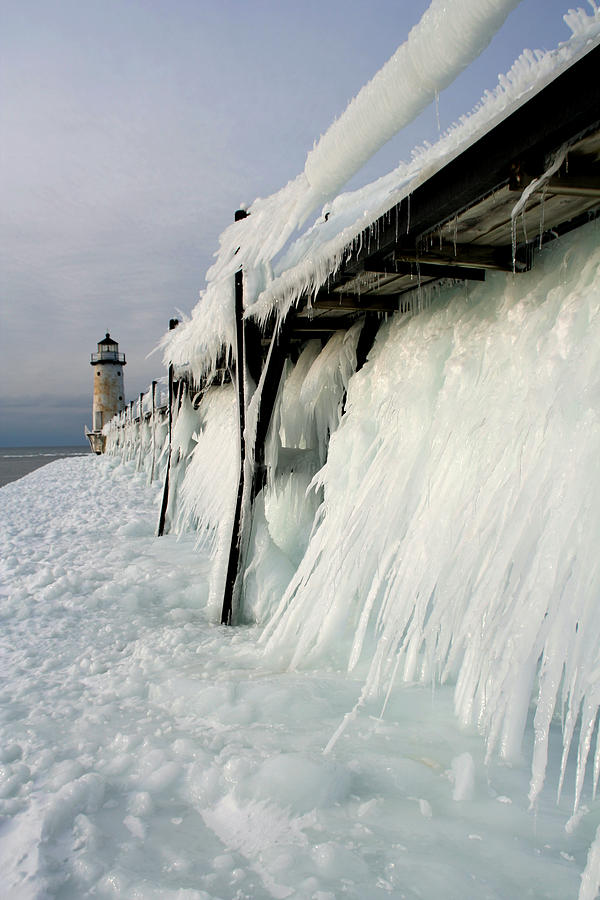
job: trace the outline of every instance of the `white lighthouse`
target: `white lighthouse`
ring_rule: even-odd
[[[118,352],[118,344],[107,331],[105,338],[98,342],[97,352],[91,354],[91,364],[94,368],[93,415],[92,431],[85,430],[92,450],[98,454],[104,452],[105,444],[105,438],[102,432],[104,425],[125,408],[125,399],[123,369],[126,363],[125,355]]]

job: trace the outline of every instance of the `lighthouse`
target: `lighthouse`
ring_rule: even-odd
[[[126,364],[125,355],[119,352],[117,343],[107,332],[104,338],[98,342],[97,352],[91,354],[91,364],[94,370],[93,409],[92,414],[93,418],[92,431],[85,430],[92,450],[98,454],[104,452],[105,444],[105,438],[102,432],[104,425],[125,408],[125,401],[123,368]]]

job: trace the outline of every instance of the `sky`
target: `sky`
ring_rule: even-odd
[[[128,359],[125,374],[126,399],[133,399],[164,371],[160,352],[153,353],[171,318],[194,308],[222,232],[240,205],[275,192],[303,169],[307,152],[358,91],[390,57],[429,4],[425,0],[211,0],[0,0],[0,446],[82,444],[84,425],[90,426],[93,380],[90,356],[108,329]],[[481,56],[439,97],[439,117],[433,105],[375,155],[347,187],[358,187],[391,170],[419,143],[432,140],[462,114],[469,111],[525,47],[551,49],[571,34],[561,18],[574,0],[522,0]]]

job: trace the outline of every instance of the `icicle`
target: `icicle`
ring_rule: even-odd
[[[527,243],[527,234],[525,214],[525,209],[523,208],[521,212],[521,220],[522,224],[523,236],[524,243]]]
[[[597,796],[598,783],[600,774],[600,730],[599,728],[596,737],[596,745],[593,766],[593,799],[595,800]]]
[[[591,743],[596,729],[596,603],[599,572],[592,538],[598,532],[595,467],[600,432],[584,407],[568,398],[583,395],[598,353],[598,231],[579,232],[548,249],[539,280],[509,283],[501,277],[472,288],[467,311],[461,291],[443,286],[438,293],[448,301],[414,316],[414,306],[429,307],[434,293],[425,287],[415,300],[412,317],[392,318],[381,331],[368,364],[349,381],[346,415],[334,426],[323,468],[314,483],[323,488],[324,503],[304,555],[265,634],[268,651],[289,653],[294,665],[334,658],[356,672],[360,664],[369,663],[363,697],[387,696],[395,676],[455,682],[455,707],[461,722],[477,725],[487,741],[487,760],[497,751],[514,757],[526,726],[527,709],[538,681],[530,801],[535,806],[545,778],[552,717],[565,708],[560,786],[570,775],[569,748],[578,742],[575,800],[581,806],[584,773],[591,766]],[[568,286],[560,285],[561,262],[569,253]],[[600,768],[597,737],[594,763],[596,785]],[[513,386],[526,381],[531,387],[525,393]],[[317,397],[317,380],[306,396]]]
[[[538,249],[541,250],[543,245],[544,221],[545,208],[544,205],[546,190],[546,185],[544,185],[542,189],[540,204],[540,214],[539,237],[539,244]],[[513,258],[514,260],[515,251],[513,251]],[[513,266],[514,268],[514,261]]]
[[[511,212],[511,229],[512,251],[513,275],[516,271],[516,260],[517,238],[516,220],[519,213],[524,212],[527,203],[530,197],[534,192],[542,187],[558,170],[562,164],[565,158],[567,148],[563,145],[554,155],[546,171],[538,178],[533,179],[529,185],[524,189],[519,199],[514,205]]]
[[[585,869],[582,875],[581,887],[578,896],[578,900],[596,900],[600,891],[600,825],[596,832],[595,838],[589,850]]]

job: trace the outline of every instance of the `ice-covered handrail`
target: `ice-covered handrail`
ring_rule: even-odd
[[[272,279],[271,263],[295,231],[324,200],[333,196],[390,137],[406,125],[482,51],[511,10],[517,6],[520,0],[433,0],[429,8],[394,55],[349,105],[346,111],[330,128],[308,155],[304,171],[271,197],[255,200],[250,209],[251,216],[227,228],[221,236],[218,259],[207,275],[208,285],[193,313],[193,319],[162,340],[168,362],[189,367],[196,378],[213,367],[223,345],[232,346],[233,301],[231,283],[233,272],[241,266],[247,271],[245,301],[249,307]]]
[[[419,23],[411,30],[407,39],[372,79],[349,104],[345,112],[328,130],[308,155],[305,171],[312,192],[323,198],[334,196],[350,177],[355,174],[370,157],[403,127],[410,122],[480,54],[520,0],[433,0]]]
[[[290,245],[274,268],[274,275],[248,312],[259,322],[267,319],[275,307],[281,316],[301,296],[315,293],[372,225],[383,215],[411,194],[428,178],[546,86],[595,46],[600,38],[600,10],[592,0],[588,0],[591,12],[580,9],[572,10],[563,18],[572,33],[571,38],[550,51],[524,50],[507,73],[501,74],[495,89],[485,91],[481,100],[471,113],[464,115],[433,145],[427,144],[414,150],[411,162],[401,162],[397,169],[356,191],[339,194],[328,206],[329,215],[327,223],[322,218]]]
[[[249,217],[228,227],[220,236],[220,248],[216,261],[207,274],[207,285],[190,319],[164,337],[165,362],[186,369],[196,381],[216,367],[223,347],[230,347],[233,339],[233,273],[241,264],[245,269],[245,312],[260,321],[268,319],[275,308],[281,315],[303,293],[315,291],[339,265],[346,250],[377,218],[410,193],[425,179],[556,77],[590,49],[600,39],[600,10],[592,0],[588,0],[590,10],[570,10],[563,18],[572,32],[571,38],[550,51],[524,50],[507,73],[500,75],[496,89],[485,91],[475,110],[461,118],[435,145],[418,148],[410,161],[372,184],[351,193],[339,194],[329,205],[331,213],[328,221],[320,220],[280,252],[298,224],[306,216],[307,198],[316,196],[316,188],[311,189],[306,170],[271,197],[258,199],[249,207]],[[320,154],[324,168],[332,145],[328,134],[340,133],[346,113],[330,129],[309,156],[307,167],[316,185],[316,160]],[[358,129],[357,100],[347,108]],[[381,70],[386,71],[400,51]],[[350,162],[345,162],[345,173],[350,172]]]

